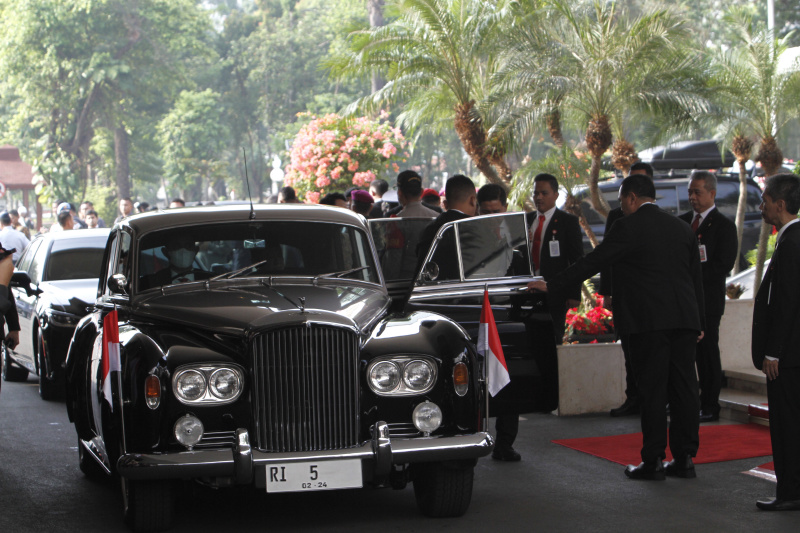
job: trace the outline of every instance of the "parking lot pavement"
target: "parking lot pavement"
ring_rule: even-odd
[[[525,415],[515,447],[524,457],[520,463],[501,463],[486,457],[477,464],[472,505],[463,519],[428,519],[418,514],[411,486],[399,492],[388,489],[272,495],[248,488],[214,490],[191,484],[185,485],[180,496],[175,532],[248,531],[294,532],[339,531],[357,532],[392,531],[583,531],[590,532],[661,531],[743,532],[762,531],[795,533],[800,525],[800,513],[766,513],[756,510],[755,499],[774,495],[775,484],[742,473],[768,461],[768,457],[697,466],[697,480],[669,479],[663,482],[631,481],[623,475],[623,466],[554,444],[551,440],[639,432],[638,418],[615,419],[604,415],[558,417],[550,415]],[[78,470],[75,433],[68,421],[63,403],[40,401],[33,379],[25,383],[4,383],[0,397],[0,531],[16,533],[50,531],[74,533],[128,531],[122,524],[120,498],[116,484],[88,482]]]

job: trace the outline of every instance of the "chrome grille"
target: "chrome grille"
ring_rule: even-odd
[[[358,442],[358,339],[354,333],[343,329],[325,326],[311,325],[283,329],[260,335],[255,339],[253,349],[254,362],[256,419],[259,423],[257,448],[264,450],[279,452],[312,451],[338,449],[356,446]]]

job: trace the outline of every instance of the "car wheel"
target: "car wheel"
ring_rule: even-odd
[[[414,491],[418,507],[424,515],[434,517],[458,517],[463,515],[467,510],[470,504],[473,485],[474,467],[454,466],[438,463],[416,465],[413,483]]]
[[[81,471],[88,479],[95,480],[101,480],[107,477],[105,470],[100,466],[90,453],[88,453],[82,444],[80,438],[78,438],[79,467]]]
[[[123,500],[124,521],[136,532],[162,531],[170,528],[172,524],[175,505],[175,490],[173,481],[163,480],[129,480],[120,476]]]
[[[28,374],[28,370],[18,366],[14,363],[13,364],[7,349],[4,343],[0,343],[2,347],[2,357],[3,361],[2,366],[2,377],[4,381],[17,382],[26,381]]]
[[[63,385],[59,377],[60,373],[56,371],[53,372],[54,376],[52,379],[47,377],[46,372],[46,368],[44,354],[44,345],[41,330],[37,331],[37,341],[36,345],[38,366],[39,366],[39,394],[42,399],[46,401],[60,400],[63,396]]]

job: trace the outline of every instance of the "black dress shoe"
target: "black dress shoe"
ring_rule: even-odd
[[[777,499],[766,499],[758,500],[756,504],[759,509],[767,511],[779,511],[800,510],[800,500],[781,500]]]
[[[665,471],[662,462],[659,460],[652,463],[641,462],[638,466],[630,465],[626,466],[625,474],[628,478],[638,480],[665,480]]]
[[[711,422],[718,421],[720,417],[718,413],[717,414],[713,414],[705,412],[706,411],[701,411],[699,417],[699,422],[703,423],[704,422]]]
[[[639,402],[627,399],[621,406],[610,411],[610,416],[614,417],[618,417],[634,415],[638,415],[640,411]]]
[[[496,447],[492,454],[492,458],[496,460],[511,462],[517,462],[521,460],[521,455],[517,452],[510,446],[506,447]]]
[[[668,462],[663,463],[665,474],[667,476],[671,476],[683,478],[696,478],[695,468],[691,456],[688,455],[679,459],[674,459]]]

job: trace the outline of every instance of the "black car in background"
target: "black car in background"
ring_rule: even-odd
[[[676,171],[668,175],[656,175],[654,181],[656,189],[656,204],[666,211],[677,216],[693,209],[688,200],[689,171]],[[744,229],[742,244],[742,256],[757,246],[761,222],[759,206],[761,202],[761,190],[753,180],[748,179]],[[717,174],[718,183],[715,203],[720,212],[734,222],[735,220],[740,188],[738,177]],[[591,207],[588,188],[582,186],[574,195],[580,200],[582,210],[598,241],[602,241],[605,227],[605,219]],[[618,195],[622,179],[617,178],[599,183],[600,192],[612,209],[619,206]],[[589,240],[584,234],[584,248],[587,253],[593,249]]]
[[[72,335],[79,320],[88,313],[88,307],[93,305],[96,299],[103,254],[110,229],[79,230],[47,233],[35,238],[17,262],[14,281],[22,286],[12,286],[20,321],[20,344],[12,350],[3,345],[3,379],[7,381],[25,381],[29,372],[39,375],[39,395],[47,401],[63,396],[64,380],[63,366]]]

